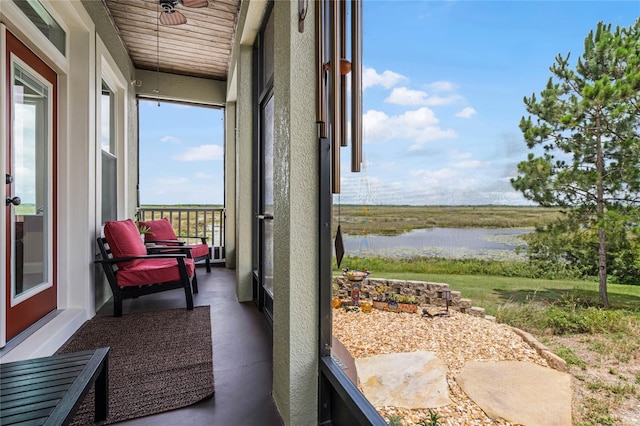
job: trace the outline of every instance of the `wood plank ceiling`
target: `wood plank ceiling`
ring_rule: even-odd
[[[157,20],[162,10],[158,0],[103,0],[115,24],[136,68],[226,81],[229,60],[235,36],[240,0],[208,0],[208,6],[203,8],[190,8],[178,3],[174,8],[186,17],[188,23],[179,25],[163,25]]]

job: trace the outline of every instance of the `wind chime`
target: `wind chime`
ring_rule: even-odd
[[[351,172],[361,172],[362,161],[362,0],[321,0],[315,2],[316,52],[316,64],[318,73],[317,86],[317,121],[321,138],[329,138],[331,147],[331,190],[333,194],[340,194],[340,148],[348,146],[348,116],[350,110],[351,120]],[[340,225],[338,225],[335,241],[336,259],[339,267],[344,253],[344,249]],[[347,76],[351,73],[351,97],[347,92]],[[347,8],[350,4],[351,17],[350,28],[347,24]],[[351,62],[347,58],[348,40],[350,40]]]

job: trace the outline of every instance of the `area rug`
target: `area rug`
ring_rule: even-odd
[[[109,414],[106,420],[97,424],[104,425],[187,406],[214,394],[210,309],[206,305],[190,311],[182,309],[135,313],[126,313],[121,317],[95,317],[86,323],[57,353],[68,353],[110,346],[109,359]],[[86,397],[73,420],[72,425],[84,425],[93,424],[94,410],[94,394],[92,390]]]

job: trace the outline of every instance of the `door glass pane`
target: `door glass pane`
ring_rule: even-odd
[[[117,164],[116,149],[115,126],[115,94],[103,80],[100,101],[101,121],[100,126],[100,140],[102,152],[101,158],[102,174],[102,195],[101,204],[102,224],[108,220],[117,220]]]
[[[66,34],[58,23],[43,6],[38,0],[14,0],[14,3],[18,6],[31,22],[33,22],[36,26],[52,43],[63,55],[65,55],[66,49]]]
[[[263,107],[263,183],[263,211],[265,215],[273,215],[274,209],[273,182],[274,156],[274,99],[272,96]],[[263,220],[262,257],[264,288],[273,296],[273,220]]]
[[[40,82],[38,77],[14,63],[13,74],[13,120],[12,124],[13,138],[13,197],[20,197],[21,203],[11,208],[14,239],[14,255],[13,294],[17,296],[26,291],[48,281],[48,217],[49,213],[48,196],[48,167],[49,113],[49,92],[47,86]]]
[[[114,93],[104,81],[102,82],[101,103],[101,144],[102,150],[115,155],[115,119],[114,115],[115,105],[115,98]]]

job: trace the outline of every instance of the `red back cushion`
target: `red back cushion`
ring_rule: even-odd
[[[164,240],[176,240],[177,238],[170,221],[166,218],[161,218],[163,219],[148,221],[139,221],[140,226],[146,226],[150,229],[149,233],[145,234],[145,241]]]
[[[147,251],[136,225],[131,218],[123,221],[107,221],[104,228],[104,234],[114,257],[120,257],[146,255]],[[123,262],[118,266],[124,267],[138,263],[140,261],[133,261],[129,262]]]

